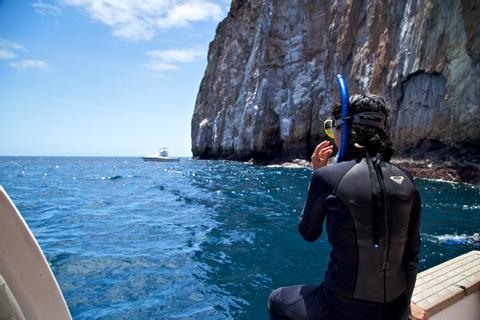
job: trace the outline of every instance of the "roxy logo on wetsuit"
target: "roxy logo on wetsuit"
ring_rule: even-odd
[[[390,176],[390,179],[396,183],[400,185],[403,182],[404,178],[403,176]]]

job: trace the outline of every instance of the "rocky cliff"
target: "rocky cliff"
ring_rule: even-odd
[[[365,92],[383,95],[389,103],[392,111],[387,128],[399,154],[421,156],[425,152],[438,155],[443,161],[456,156],[476,163],[480,158],[480,2],[475,0],[233,0],[228,16],[219,24],[214,41],[209,45],[208,64],[197,98],[192,121],[192,149],[194,157],[270,161],[309,157],[315,145],[325,138],[323,131],[323,120],[329,115],[331,106],[339,100],[335,74],[340,73],[345,76],[351,94]]]

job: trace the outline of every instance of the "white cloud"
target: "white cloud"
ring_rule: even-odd
[[[36,69],[44,71],[50,71],[54,69],[47,63],[41,60],[33,59],[25,59],[21,60],[17,59],[17,53],[20,51],[25,51],[24,47],[17,43],[13,42],[0,38],[0,59],[14,59],[9,65],[14,68],[18,70]]]
[[[157,73],[163,73],[166,71],[175,70],[180,68],[174,64],[159,62],[161,61],[153,61],[146,64],[145,65],[146,68]]]
[[[11,59],[16,57],[15,53],[14,52],[10,50],[0,49],[0,59]]]
[[[0,59],[12,59],[16,57],[16,52],[22,50],[23,50],[23,46],[13,42],[3,39],[0,38]]]
[[[209,2],[190,1],[178,5],[172,8],[165,17],[158,20],[158,26],[161,28],[166,28],[184,26],[190,22],[199,21],[210,20],[208,19],[218,20],[222,17],[222,12],[221,7],[216,4]]]
[[[162,73],[166,71],[174,70],[179,68],[178,64],[194,62],[205,55],[205,51],[198,48],[187,48],[183,49],[179,49],[157,50],[146,52],[150,60],[143,66],[150,70],[158,73]]]
[[[31,59],[26,59],[24,60],[20,60],[13,62],[10,63],[10,67],[11,66],[18,70],[36,69],[44,71],[51,71],[52,67],[47,63],[43,61],[39,60]]]
[[[204,56],[204,52],[197,48],[188,48],[184,49],[178,49],[158,50],[150,51],[146,54],[152,58],[157,60],[161,60],[167,62],[191,62],[203,56]]]
[[[158,29],[166,29],[176,27],[182,27],[194,22],[210,20],[217,21],[221,19],[223,13],[221,7],[211,1],[191,0],[61,0],[62,4],[76,7],[84,9],[93,20],[100,22],[112,28],[114,35],[123,38],[134,40],[150,40]]]
[[[35,11],[36,12],[42,15],[46,16],[50,15],[55,16],[61,15],[62,9],[60,6],[49,3],[46,3],[41,0],[40,0],[32,4]]]

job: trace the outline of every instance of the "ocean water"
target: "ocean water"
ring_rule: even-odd
[[[74,319],[268,319],[266,304],[269,293],[276,287],[303,283],[320,284],[327,266],[329,246],[325,236],[313,243],[305,242],[296,231],[311,173],[309,169],[263,167],[228,161],[197,161],[186,158],[177,163],[152,163],[133,158],[0,157],[0,181],[30,226],[52,267]],[[480,250],[480,188],[465,185],[416,180],[423,201],[421,271],[470,250]]]

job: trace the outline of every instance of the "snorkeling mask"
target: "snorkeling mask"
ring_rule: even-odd
[[[349,119],[351,123],[370,125],[384,130],[385,130],[385,117],[383,114],[376,112],[362,112],[354,115],[345,120],[346,123]],[[341,127],[344,120],[340,119],[329,118],[324,121],[324,131],[328,137],[334,139],[334,131],[337,127]]]

